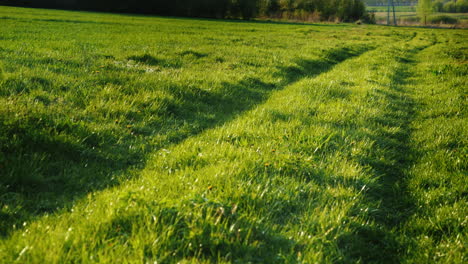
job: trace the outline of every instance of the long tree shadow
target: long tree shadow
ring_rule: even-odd
[[[33,111],[23,116],[18,116],[13,109],[0,115],[0,183],[0,236],[6,237],[14,230],[21,227],[23,222],[30,221],[39,216],[72,206],[73,202],[91,192],[117,185],[129,177],[136,176],[128,171],[137,171],[144,167],[149,153],[160,148],[165,148],[178,143],[203,131],[223,124],[232,120],[242,113],[265,101],[273,91],[278,90],[304,77],[312,77],[330,70],[335,65],[349,58],[366,52],[371,47],[361,47],[349,48],[345,47],[331,50],[320,60],[300,60],[296,62],[297,66],[285,68],[279,67],[276,74],[284,81],[278,84],[267,83],[259,79],[250,78],[234,83],[223,83],[220,92],[212,93],[196,88],[172,87],[171,91],[177,103],[173,101],[165,102],[161,113],[154,113],[166,118],[161,122],[150,122],[138,127],[124,126],[120,129],[108,129],[97,132],[89,126],[86,121],[76,122],[67,117],[59,118],[48,112]],[[1,96],[10,96],[12,91],[17,94],[32,92],[37,85],[36,79],[5,82],[0,87]],[[45,106],[52,103],[48,97],[36,96],[36,102]],[[148,131],[157,131],[163,140],[156,142],[152,141],[154,134]],[[47,91],[54,83],[40,83],[42,90]],[[139,113],[131,113],[134,120],[139,118]],[[144,146],[137,149],[133,146]]]

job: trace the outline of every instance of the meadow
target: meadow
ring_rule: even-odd
[[[416,6],[395,6],[395,11],[398,12],[416,12]],[[387,12],[388,7],[386,6],[367,6],[367,10],[371,12]],[[391,10],[393,10],[393,7],[391,7]]]
[[[449,27],[468,28],[468,13],[457,13],[437,12],[433,12],[428,18],[427,24],[430,26]],[[395,6],[395,14],[398,25],[422,25],[421,20],[417,13],[416,6]],[[387,24],[387,6],[368,6],[367,10],[375,15],[377,25],[378,24]],[[391,23],[393,23],[393,10],[392,8],[390,13],[391,19]]]
[[[467,143],[468,34],[466,30],[393,27],[346,24],[301,24],[274,22],[196,19],[4,7],[0,7],[0,263],[467,263],[468,257]]]

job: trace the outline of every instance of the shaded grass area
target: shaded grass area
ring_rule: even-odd
[[[371,168],[373,174],[378,177],[375,188],[368,190],[365,197],[358,207],[367,209],[369,219],[376,224],[372,226],[355,226],[351,233],[339,238],[339,244],[347,254],[347,259],[345,263],[349,261],[361,261],[365,263],[399,263],[410,245],[408,240],[402,238],[397,229],[413,215],[416,208],[408,187],[406,171],[414,164],[414,160],[418,155],[417,151],[410,146],[410,138],[412,134],[411,123],[415,120],[416,111],[419,107],[405,87],[415,84],[409,79],[413,76],[411,70],[415,65],[413,58],[424,46],[403,52],[395,57],[400,64],[391,75],[388,83],[380,83],[381,87],[389,86],[388,88],[376,89],[369,91],[367,97],[372,100],[371,105],[381,110],[381,115],[368,120],[364,126],[345,134],[360,134],[371,139],[373,143],[374,152],[370,155],[369,154],[357,156],[358,162],[363,166]],[[363,132],[369,129],[375,133]]]
[[[466,193],[467,157],[466,152],[467,148],[466,133],[467,118],[466,97],[462,94],[466,93],[467,81],[465,76],[468,69],[466,62],[466,56],[460,56],[459,51],[463,50],[459,37],[447,36],[445,43],[432,46],[422,52],[416,57],[419,66],[415,69],[415,83],[412,89],[415,99],[421,102],[421,110],[412,126],[414,132],[411,137],[410,145],[415,149],[419,150],[413,166],[407,170],[409,195],[415,204],[416,209],[414,215],[404,224],[403,231],[414,240],[408,255],[409,260],[417,259],[422,262],[449,263],[462,263],[467,261],[466,249],[464,245],[468,239],[466,234],[467,208],[468,203]]]
[[[377,98],[378,106],[384,108],[383,115],[372,120],[365,126],[365,131],[374,126],[379,136],[374,138],[374,155],[366,155],[358,160],[365,166],[369,166],[379,178],[376,188],[369,190],[359,207],[365,209],[374,226],[356,226],[352,233],[345,236],[341,241],[348,258],[344,263],[359,261],[366,263],[411,263],[415,262],[438,263],[463,263],[466,258],[462,244],[466,241],[465,230],[466,210],[461,209],[467,203],[462,190],[466,190],[466,184],[460,182],[466,172],[463,152],[457,152],[467,144],[461,138],[465,133],[461,126],[466,120],[463,100],[460,95],[466,81],[459,77],[466,71],[465,58],[458,56],[444,57],[444,53],[449,54],[448,48],[433,40],[427,44],[411,51],[399,60],[403,63],[393,76],[390,88],[374,91],[373,99]],[[440,144],[443,138],[455,143],[455,151],[451,152],[446,149],[448,145]],[[457,38],[448,37],[445,42],[456,46]],[[428,141],[438,142],[436,147],[423,146],[422,142],[428,143]],[[442,97],[435,96],[432,85],[437,85]],[[442,85],[433,83],[435,79],[450,80]],[[433,72],[434,68],[447,69],[440,73]],[[439,187],[428,185],[425,181],[430,181]],[[430,62],[426,60],[427,56],[432,56]],[[434,127],[436,118],[440,123]],[[434,117],[433,111],[440,113]],[[354,131],[348,134],[359,134]],[[458,158],[452,159],[452,154]],[[446,212],[442,217],[441,211]],[[435,152],[447,154],[439,155]]]

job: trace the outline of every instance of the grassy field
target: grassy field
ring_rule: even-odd
[[[416,6],[395,6],[395,11],[398,12],[416,12]],[[387,6],[367,6],[367,10],[373,12],[387,12],[388,8]],[[391,8],[391,12],[393,10],[392,6]]]
[[[468,28],[468,13],[456,13],[434,12],[427,19],[427,26],[451,27],[464,28]],[[398,25],[422,25],[421,20],[417,13],[415,8],[401,6],[403,7],[396,7],[396,19]],[[375,16],[377,24],[387,24],[387,9],[383,7],[368,7],[368,10],[372,12]],[[393,14],[391,9],[390,17],[391,15],[391,23],[393,23]],[[445,18],[442,22],[440,18]]]
[[[468,208],[467,190],[468,124],[467,113],[467,30],[424,29],[342,24],[298,24],[170,18],[0,7],[0,263],[466,263]]]

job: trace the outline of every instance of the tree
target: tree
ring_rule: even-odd
[[[2,84],[4,77],[5,79],[1,65],[0,66],[0,85]]]
[[[131,0],[25,0],[0,0],[0,3],[6,1],[10,1],[15,3],[15,5],[54,8],[59,8],[113,12],[126,12],[150,14],[174,16],[202,17],[215,18],[251,19],[259,16],[276,17],[282,16],[289,19],[308,19],[311,15],[318,16],[323,20],[328,20],[353,21],[368,18],[363,0]],[[459,5],[458,10],[464,10],[462,5]]]
[[[456,11],[456,3],[453,1],[448,1],[450,2],[446,2],[443,7],[443,11],[446,12],[447,12],[451,13]]]
[[[244,19],[250,19],[256,16],[258,11],[258,0],[238,0],[240,12],[241,17]]]
[[[427,22],[427,18],[432,12],[432,1],[430,0],[419,0],[418,3],[417,8],[417,12],[420,18],[423,20],[424,24],[425,26]]]
[[[456,12],[460,13],[464,13],[468,12],[468,0],[458,0],[455,5],[456,7]]]
[[[280,10],[280,7],[279,0],[269,0],[268,3],[267,8],[267,12],[270,16],[273,15],[277,15]]]
[[[436,0],[433,4],[433,10],[436,12],[441,12],[443,11],[444,1],[442,0]]]

